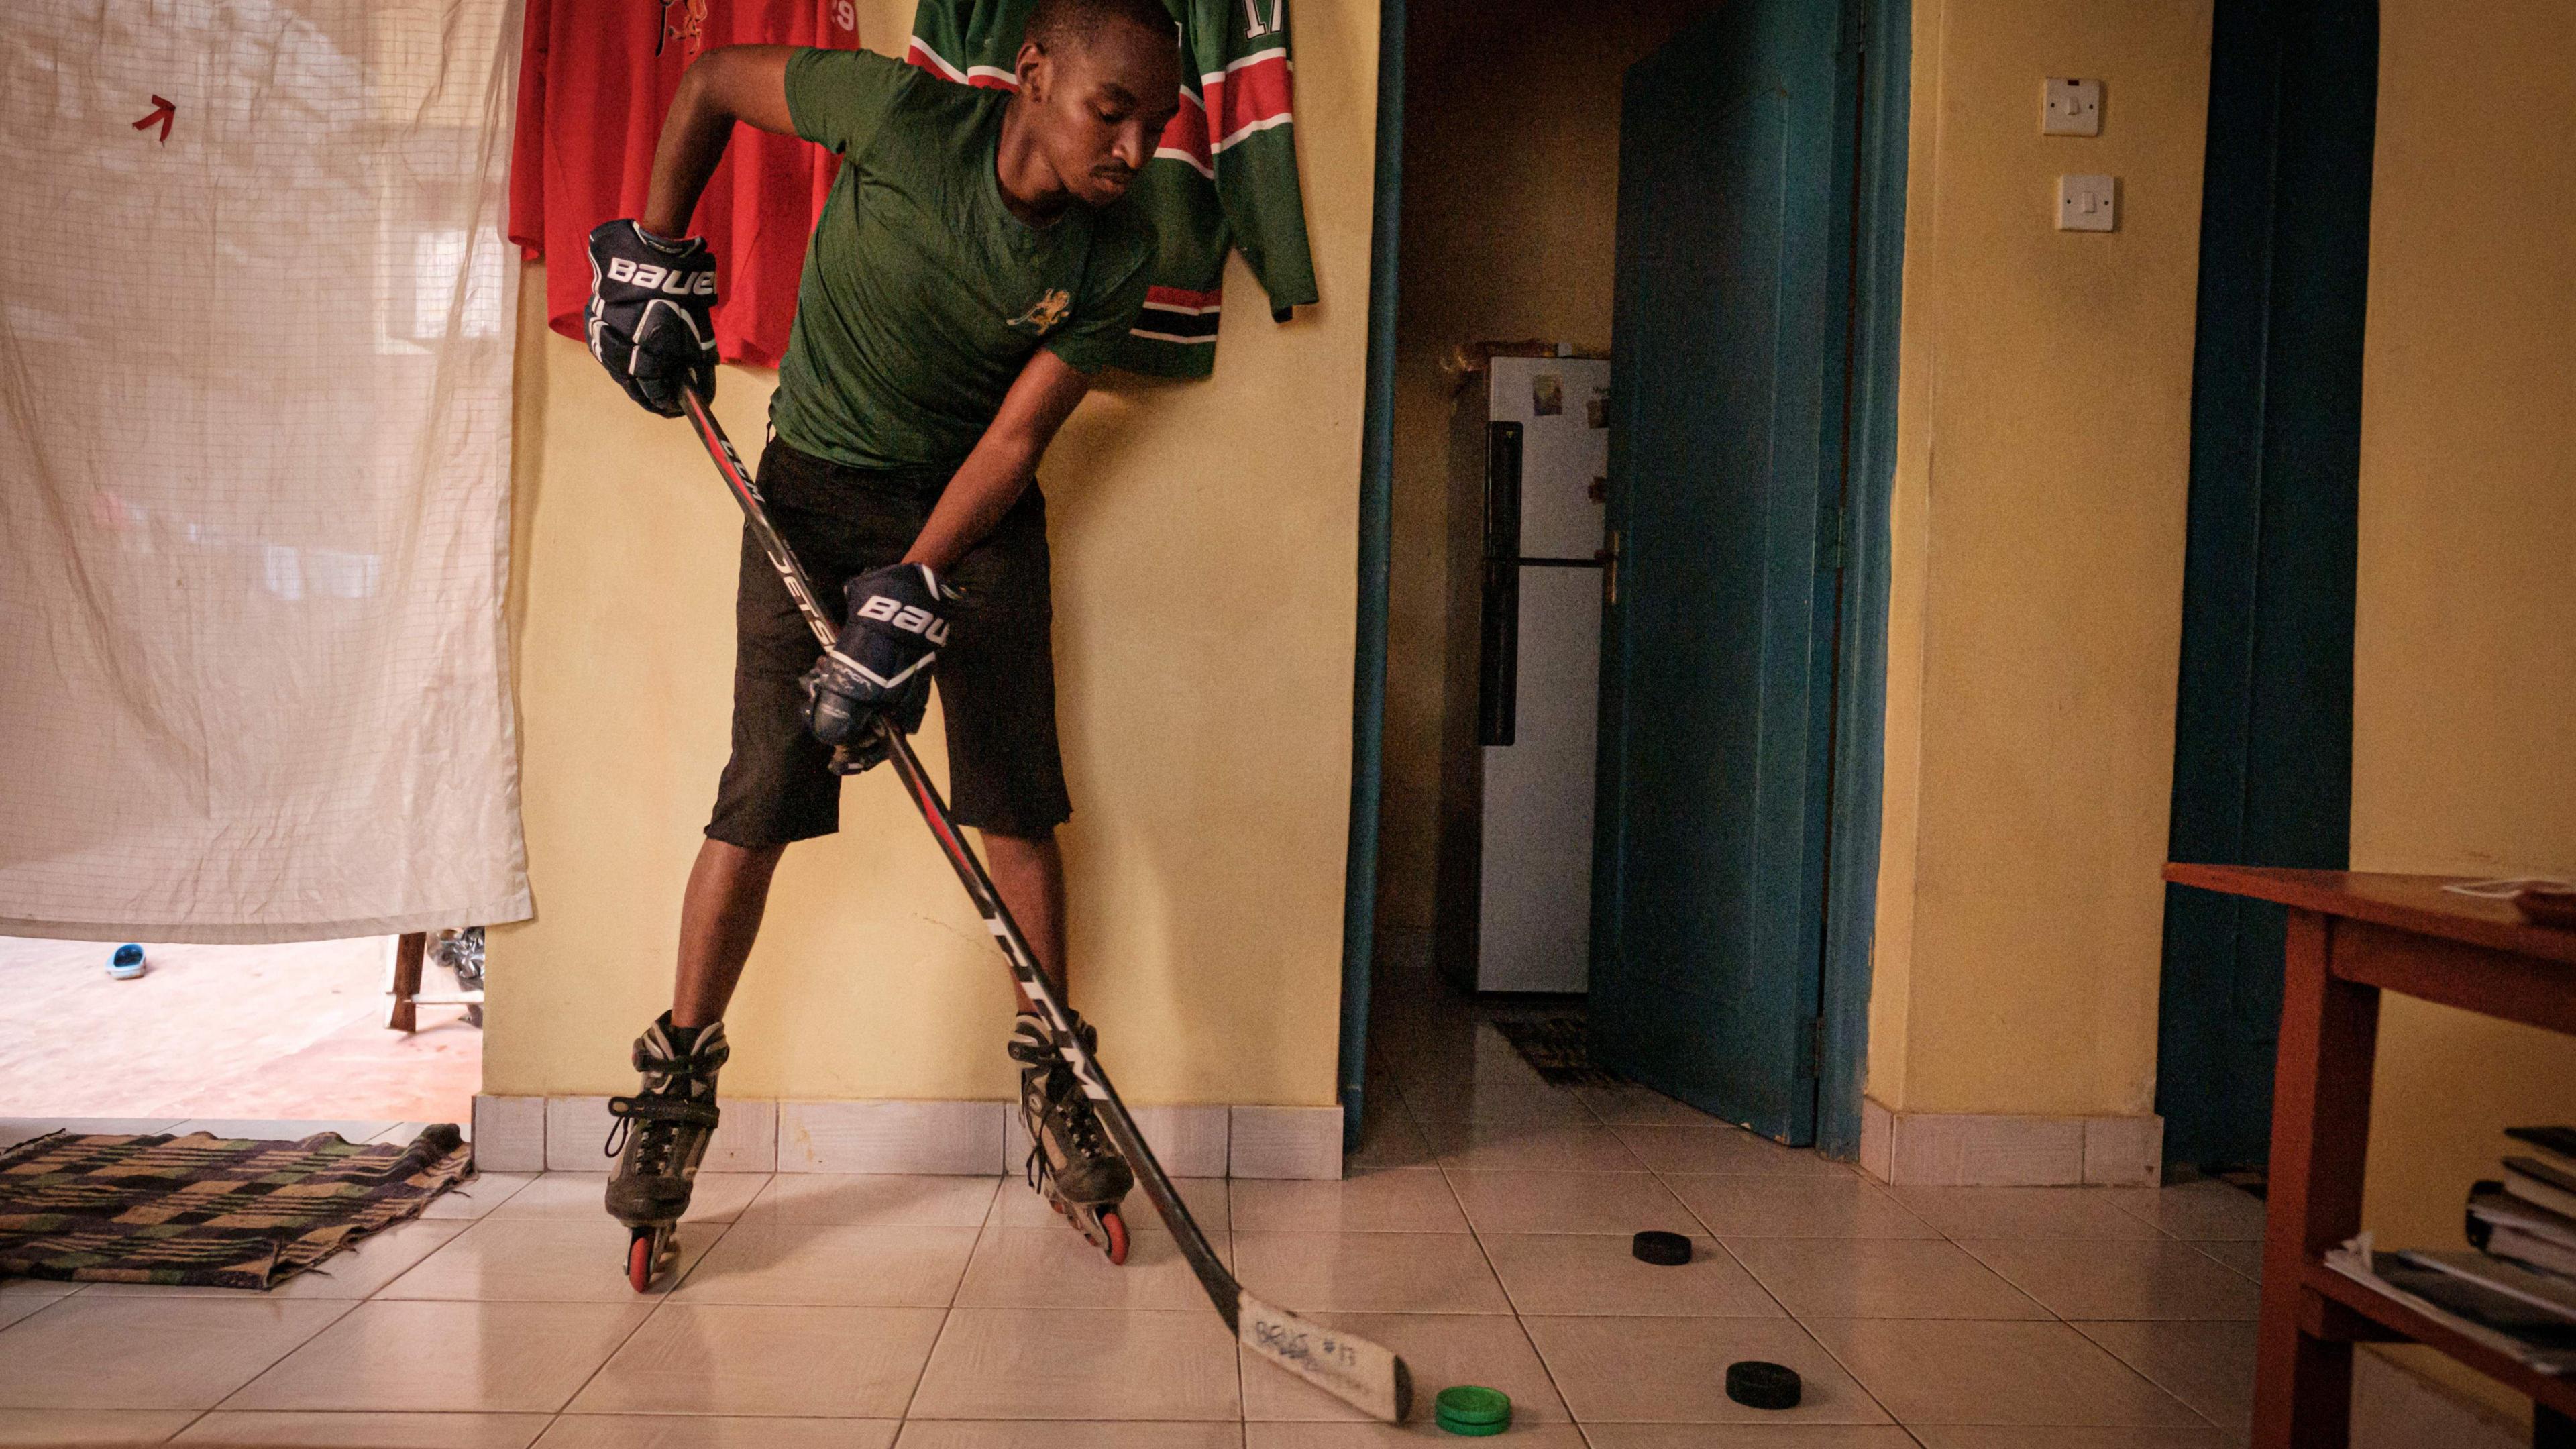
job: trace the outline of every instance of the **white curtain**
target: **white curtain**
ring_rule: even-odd
[[[522,919],[528,913],[505,636],[515,268],[500,240],[517,24],[512,0],[5,0],[0,13],[0,484],[0,933],[234,942],[330,937]]]

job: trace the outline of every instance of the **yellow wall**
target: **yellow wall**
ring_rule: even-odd
[[[1371,196],[1377,7],[1363,0],[1295,9],[1300,152],[1322,304],[1277,327],[1238,261],[1214,380],[1173,386],[1114,376],[1073,418],[1047,459],[1063,742],[1077,814],[1067,828],[1075,1001],[1102,1023],[1124,1093],[1139,1102],[1333,1102],[1349,775],[1358,465]],[[522,321],[513,614],[527,840],[537,919],[492,933],[485,1091],[501,1095],[628,1090],[627,1043],[668,1000],[678,898],[726,751],[738,516],[684,426],[634,409],[577,344]],[[846,785],[841,835],[788,852],[730,1027],[729,1096],[812,1098],[1005,1097],[1008,987],[990,942],[887,772]],[[716,411],[747,453],[761,438],[768,375],[727,368]],[[909,34],[909,4],[863,3],[862,35],[891,54]],[[936,712],[920,739],[934,772],[945,771]]]
[[[1620,78],[1626,68],[1718,0],[1651,0],[1579,10],[1541,0],[1505,0],[1497,5],[1416,5],[1408,12],[1406,149],[1396,395],[1395,489],[1378,925],[1425,931],[1433,925],[1434,860],[1440,826],[1441,731],[1463,727],[1443,706],[1444,663],[1451,648],[1447,617],[1452,524],[1478,527],[1473,497],[1460,510],[1449,496],[1448,433],[1453,382],[1441,365],[1463,343],[1539,338],[1605,354],[1610,343]],[[1472,664],[1463,719],[1464,749],[1472,752]]]
[[[2561,0],[2511,0],[2478,9],[2474,24],[2441,0],[2384,0],[2363,406],[2352,856],[2357,870],[2576,874],[2576,396],[2576,158],[2547,127],[2496,126],[2476,101],[2485,77],[2514,74],[2533,116],[2576,115],[2576,31]],[[2365,1220],[2393,1244],[2457,1244],[2462,1196],[2512,1145],[2497,1132],[2511,1123],[2576,1120],[2576,1041],[2390,996],[2384,1003]]]
[[[1890,637],[1886,790],[1867,1090],[1893,1109],[1927,1112],[2127,1114],[2152,1110],[2161,922],[2188,471],[2189,408],[2210,22],[2209,0],[2110,6],[2078,0],[1916,0]],[[2065,171],[2119,176],[2119,231],[2106,235],[2054,231],[2055,178]],[[2040,136],[2041,82],[2052,75],[2103,79],[2105,130],[2097,139]]]

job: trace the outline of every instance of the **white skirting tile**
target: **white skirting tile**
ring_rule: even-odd
[[[1006,1105],[1000,1102],[914,1101],[785,1101],[777,1104],[778,1137],[776,1170],[783,1172],[994,1174],[1003,1171]]]
[[[779,1104],[772,1098],[720,1102],[721,1120],[699,1169],[706,1172],[772,1172],[777,1166]],[[603,1150],[614,1120],[607,1110],[607,1097],[580,1096],[546,1098],[546,1169],[553,1171],[606,1172],[613,1164]]]
[[[1246,1179],[1339,1179],[1342,1175],[1344,1112],[1340,1106],[1314,1107],[1238,1105],[1231,1108],[1227,1175]]]
[[[477,1095],[473,1105],[474,1160],[479,1171],[502,1173],[535,1173],[546,1167],[546,1100],[542,1097]]]
[[[1227,1107],[1222,1105],[1130,1107],[1130,1111],[1165,1174],[1173,1178],[1220,1178],[1226,1176],[1230,1130]],[[1011,1174],[1021,1171],[1031,1143],[1015,1104],[1006,1104],[1003,1171]]]
[[[1897,1112],[1864,1097],[1860,1162],[1864,1170],[1880,1180],[1903,1186],[1968,1186],[2155,1185],[2160,1179],[2162,1121],[2159,1117],[1917,1113]]]
[[[2084,1180],[2087,1184],[2128,1186],[2161,1185],[2162,1117],[2150,1115],[2139,1117],[2098,1117],[2086,1119]]]

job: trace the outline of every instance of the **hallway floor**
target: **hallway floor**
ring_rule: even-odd
[[[1382,1077],[1370,1138],[1342,1182],[1186,1181],[1183,1194],[1255,1292],[1385,1342],[1409,1359],[1422,1391],[1479,1382],[1512,1396],[1515,1442],[1557,1449],[2211,1449],[2240,1442],[2248,1406],[2260,1204],[2231,1188],[1884,1190],[1845,1166],[1777,1146],[1637,1089],[1556,1089],[1530,1071],[1471,1006],[1426,992],[1380,1011]],[[271,1295],[8,1282],[0,1295],[0,1441],[526,1446],[837,1445],[938,1449],[1347,1449],[1445,1437],[1426,1422],[1385,1430],[1236,1352],[1159,1226],[1139,1221],[1131,1263],[1112,1269],[1014,1180],[793,1174],[702,1176],[676,1284],[638,1299],[621,1277],[622,1230],[602,1215],[596,1174],[491,1175]],[[1724,1366],[1744,1357],[1786,1362],[1805,1376],[1805,1403],[1787,1413],[1749,1411],[1723,1397]],[[1651,1226],[1691,1235],[1689,1265],[1651,1268],[1629,1256],[1629,1234]]]

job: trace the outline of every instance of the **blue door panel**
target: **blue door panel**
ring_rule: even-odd
[[[1845,83],[1840,7],[1799,0],[1747,0],[1700,22],[1630,70],[1623,93],[1609,522],[1618,539],[1617,597],[1605,614],[1591,1021],[1601,1059],[1628,1076],[1784,1141],[1812,1141],[1816,1085],[1808,1049],[1819,993],[1834,561],[1823,541],[1838,493],[1844,348],[1838,248],[1848,248]]]

